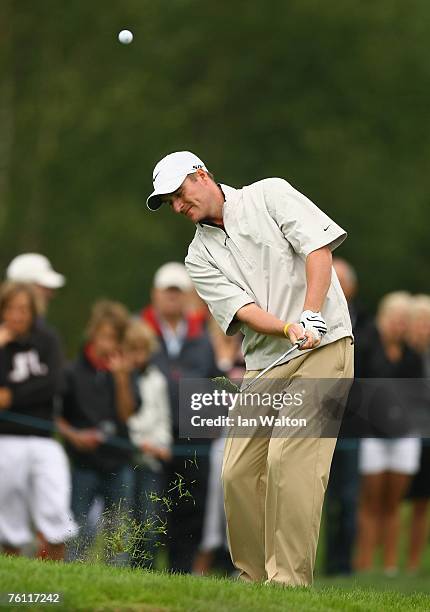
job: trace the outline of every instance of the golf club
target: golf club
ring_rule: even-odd
[[[247,390],[256,382],[272,369],[281,361],[290,354],[298,348],[299,348],[307,341],[306,337],[295,342],[291,348],[279,357],[272,363],[264,369],[246,385],[240,390],[241,393]]]

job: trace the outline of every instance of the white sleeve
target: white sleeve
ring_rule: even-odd
[[[170,406],[167,382],[163,374],[153,366],[148,366],[151,368],[148,373],[140,378],[140,389],[143,402],[138,412],[130,417],[128,424],[130,436],[133,443],[137,446],[141,446],[143,442],[147,441],[153,444],[169,448],[172,443],[172,428]]]
[[[276,178],[265,180],[264,189],[265,200],[268,212],[277,224],[286,239],[297,254],[307,257],[311,252],[325,246],[329,247],[332,251],[344,241],[347,235],[345,231],[306,197],[291,186],[286,180]]]
[[[185,265],[190,276],[199,295],[206,303],[211,313],[226,335],[234,335],[242,325],[240,321],[235,320],[235,315],[240,308],[247,304],[255,302],[254,298],[250,297],[243,289],[225,277],[220,270],[203,257],[194,251],[191,254],[190,250],[185,260]]]

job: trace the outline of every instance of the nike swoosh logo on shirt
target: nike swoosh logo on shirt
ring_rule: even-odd
[[[330,224],[325,228],[324,227],[323,231],[327,231],[331,224]]]

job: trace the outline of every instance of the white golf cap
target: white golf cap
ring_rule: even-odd
[[[54,270],[49,260],[43,255],[35,253],[25,253],[14,258],[9,265],[6,272],[7,279],[18,282],[33,283],[51,289],[56,289],[64,286],[66,281],[65,277]]]
[[[194,154],[188,151],[180,151],[168,155],[158,162],[153,171],[153,178],[154,192],[146,199],[147,206],[150,210],[154,211],[160,208],[161,204],[161,196],[174,192],[181,186],[188,174],[192,174],[199,169],[207,170],[203,161]]]
[[[158,289],[163,289],[176,288],[184,292],[192,290],[193,286],[192,282],[183,263],[175,262],[168,262],[159,268],[155,274],[153,284],[154,287]]]

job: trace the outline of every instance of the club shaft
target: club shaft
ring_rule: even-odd
[[[284,359],[307,341],[307,338],[304,338],[294,343],[292,347],[286,352],[279,357],[272,363],[264,369],[245,386],[241,391],[241,393],[247,390],[268,372]]]

